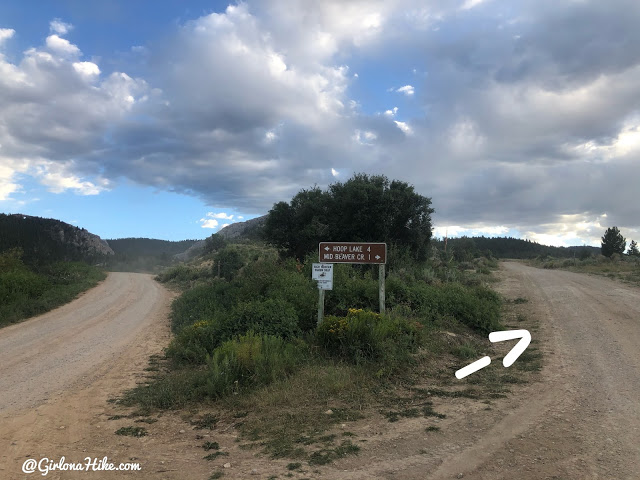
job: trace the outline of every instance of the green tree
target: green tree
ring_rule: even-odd
[[[213,234],[205,240],[204,253],[207,254],[211,253],[216,252],[224,248],[227,244],[226,240],[220,235],[216,234]]]
[[[627,251],[627,255],[632,256],[640,256],[640,251],[637,244],[634,239],[632,240]]]
[[[214,261],[217,265],[220,277],[228,280],[232,280],[244,265],[243,259],[240,253],[235,249],[229,247],[225,247],[216,254]]]
[[[602,254],[607,257],[611,257],[615,253],[623,254],[626,246],[626,241],[620,232],[618,228],[614,226],[606,230],[604,236],[602,237],[601,248]]]
[[[387,242],[390,246],[407,247],[416,259],[425,259],[431,234],[431,200],[415,192],[414,187],[404,182],[389,179],[381,175],[356,174],[344,183],[340,182],[330,185],[326,192],[317,187],[299,192],[289,203],[281,202],[274,205],[266,220],[264,233],[267,240],[298,258],[303,258],[306,254],[315,250],[320,241],[340,241]]]

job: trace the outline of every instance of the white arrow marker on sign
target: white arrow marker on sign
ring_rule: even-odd
[[[327,245],[325,248],[325,251],[329,251],[330,249]]]
[[[526,349],[530,343],[531,339],[531,334],[525,329],[519,330],[496,332],[489,333],[489,339],[492,343],[520,338],[520,340],[503,359],[503,365],[507,367],[511,366]],[[486,356],[456,371],[455,375],[459,380],[489,365],[491,361],[490,357]]]
[[[382,258],[378,255],[375,256],[376,260],[380,260],[378,259]]]

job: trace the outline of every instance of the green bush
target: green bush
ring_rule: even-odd
[[[471,328],[487,333],[499,327],[500,307],[500,300],[498,295],[490,289],[480,286],[465,286],[457,282],[447,283],[438,286],[425,284],[420,282],[408,283],[393,274],[387,280],[387,306],[392,308],[398,305],[404,305],[413,311],[427,318],[450,315]]]
[[[418,346],[418,324],[410,322],[403,318],[395,318],[359,309],[350,309],[345,317],[327,316],[317,330],[316,335],[316,342],[328,353],[355,363],[370,362],[381,362],[391,369],[409,358],[408,355]]]
[[[301,344],[293,344],[273,335],[258,335],[251,331],[246,334],[235,338],[226,342],[216,349],[212,356],[207,360],[207,375],[206,392],[209,397],[216,398],[226,395],[237,389],[246,389],[262,385],[266,385],[293,373],[302,363],[304,350]]]
[[[163,283],[171,282],[181,284],[187,284],[203,277],[203,270],[196,268],[181,264],[169,268],[156,276],[156,280]]]
[[[214,281],[212,284],[196,286],[186,291],[172,303],[172,309],[171,316],[173,333],[179,333],[182,329],[199,321],[211,319],[219,311],[223,311],[230,308],[234,303],[234,299],[237,288],[234,284],[223,281]]]
[[[184,327],[171,343],[166,351],[167,357],[179,363],[204,363],[207,356],[211,354],[219,345],[237,335],[241,335],[251,330],[260,334],[267,334],[289,339],[299,336],[301,332],[298,326],[298,318],[294,308],[285,301],[278,299],[267,299],[239,303],[229,311],[215,313],[209,318]]]
[[[222,278],[229,280],[233,279],[244,265],[244,260],[241,254],[237,249],[230,246],[227,246],[221,250],[215,255],[214,259],[217,269],[219,263],[219,271]]]

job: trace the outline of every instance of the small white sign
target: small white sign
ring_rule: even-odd
[[[333,264],[321,263],[313,263],[312,268],[312,279],[317,281],[318,288],[324,290],[332,290],[333,284]]]
[[[312,263],[312,280],[333,280],[333,264],[323,263]]]

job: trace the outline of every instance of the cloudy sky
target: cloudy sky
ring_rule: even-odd
[[[300,189],[348,179],[355,172],[382,174],[412,183],[418,192],[433,199],[435,234],[507,234],[554,245],[597,244],[606,227],[616,225],[628,239],[640,239],[640,3],[636,0],[501,1],[481,0],[324,0],[320,1],[266,0],[244,2],[127,0],[105,2],[24,0],[0,3],[0,211],[51,217],[74,223],[106,238],[140,236],[170,239],[204,238],[226,224],[266,213],[275,202],[288,199]]]

